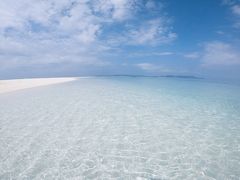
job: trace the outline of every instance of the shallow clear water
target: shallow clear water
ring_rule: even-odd
[[[90,78],[62,84],[24,90],[0,95],[0,179],[145,179],[239,179],[240,175],[240,86],[227,84],[208,82],[204,80],[176,79],[172,78],[146,78],[117,77],[113,78]]]

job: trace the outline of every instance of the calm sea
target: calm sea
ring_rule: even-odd
[[[73,82],[18,91],[0,95],[0,179],[112,179],[190,179],[231,179],[236,180],[240,178],[240,86],[229,83],[213,82],[202,79],[195,79],[140,77],[97,77],[81,79]]]

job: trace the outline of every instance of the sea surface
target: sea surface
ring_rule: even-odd
[[[204,79],[193,79],[154,77],[92,77],[62,84],[27,89],[0,95],[0,180],[17,179],[81,179],[164,179],[191,180],[195,179],[204,180],[240,180],[240,86],[229,83],[212,82]]]

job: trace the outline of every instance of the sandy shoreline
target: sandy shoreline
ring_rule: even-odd
[[[73,81],[79,79],[75,77],[67,77],[65,78],[40,78],[26,79],[22,79],[4,80],[0,80],[0,93],[5,93],[19,90],[36,87],[40,86],[44,86],[49,85],[56,84]]]

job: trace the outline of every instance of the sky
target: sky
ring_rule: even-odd
[[[124,74],[139,75],[189,75],[207,78],[240,79],[240,0],[204,0],[198,1],[184,0],[59,0],[0,0],[0,79],[35,77],[73,76],[106,75]]]

